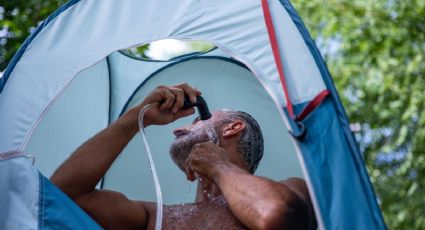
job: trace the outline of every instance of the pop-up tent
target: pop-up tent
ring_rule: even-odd
[[[265,155],[257,174],[277,180],[292,176],[304,177],[307,182],[320,229],[385,229],[385,225],[371,184],[344,110],[325,64],[302,22],[288,0],[235,0],[231,1],[219,0],[178,1],[168,0],[97,0],[87,1],[71,0],[46,19],[24,43],[7,68],[0,83],[0,177],[3,185],[0,190],[0,229],[96,228],[96,223],[47,180],[42,174],[48,177],[80,144],[118,118],[157,85],[170,85],[181,82],[187,82],[201,89],[211,109],[228,108],[247,111],[260,121],[265,139]],[[146,184],[148,167],[142,149],[142,143],[136,135],[98,186],[119,191],[134,199],[154,200],[151,189],[140,186]],[[147,134],[157,163],[166,203],[186,202],[190,200],[184,178],[172,164],[167,155],[167,145],[172,141],[171,128],[189,122],[184,119],[168,126],[147,128]],[[210,52],[193,54],[167,61],[146,61],[124,54],[121,50],[168,38],[207,41],[218,47]],[[31,154],[35,159],[35,168],[31,163]],[[167,195],[167,185],[173,192]]]

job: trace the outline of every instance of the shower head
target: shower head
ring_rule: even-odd
[[[190,102],[189,98],[186,97],[184,102],[183,109],[187,109],[193,107],[197,107],[198,112],[201,120],[206,120],[212,117],[206,102],[202,96],[197,96],[196,98],[196,102],[194,103]]]

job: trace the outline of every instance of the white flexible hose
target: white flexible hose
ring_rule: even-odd
[[[162,194],[160,186],[158,177],[155,166],[149,146],[145,136],[143,121],[144,117],[144,114],[149,107],[151,105],[147,105],[141,109],[139,113],[138,120],[139,128],[148,158],[152,175],[155,184],[155,188],[157,200],[156,221],[155,226],[155,230],[161,230],[162,226],[163,205]]]
[[[146,105],[140,110],[138,118],[138,123],[140,132],[148,158],[152,175],[154,181],[157,200],[156,221],[155,226],[155,230],[161,230],[162,226],[163,208],[162,192],[161,191],[159,180],[156,170],[151,151],[145,135],[144,127],[143,122],[144,124],[144,115],[150,105]],[[208,120],[206,123],[206,131],[209,139],[219,146],[219,139],[212,122]]]

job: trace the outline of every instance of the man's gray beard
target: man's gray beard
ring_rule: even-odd
[[[203,130],[199,130],[196,132],[191,132],[185,135],[176,138],[171,144],[170,149],[170,153],[171,157],[173,160],[181,170],[185,171],[185,167],[186,161],[188,158],[191,152],[193,146],[198,143],[207,142],[209,141],[208,135]]]

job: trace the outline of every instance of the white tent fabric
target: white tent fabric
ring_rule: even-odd
[[[0,229],[34,229],[38,225],[39,177],[38,171],[33,167],[31,166],[32,160],[26,157],[24,153],[17,151],[12,151],[0,154],[0,180],[2,184],[0,191]]]
[[[58,98],[48,109],[44,115],[39,121],[36,127],[29,138],[24,151],[35,156],[35,165],[45,176],[49,177],[54,171],[78,146],[105,127],[109,124],[109,96],[110,92],[109,87],[109,69],[105,60],[92,67],[80,72],[77,77],[72,80],[71,84],[67,86]]]
[[[223,0],[211,1],[207,0],[197,1],[195,5],[192,0],[178,1],[169,0],[154,1],[127,0],[125,5],[121,1],[107,0],[79,1],[53,20],[32,42],[13,71],[2,93],[0,100],[0,111],[9,110],[0,121],[0,126],[11,132],[0,132],[1,145],[0,152],[12,149],[23,149],[37,123],[49,107],[78,72],[98,62],[114,51],[166,38],[205,40],[215,44],[231,56],[247,65],[281,106],[286,105],[282,92],[278,73],[275,66],[271,48],[269,44],[269,40],[260,1],[254,0],[241,0],[229,1]],[[291,20],[284,20],[280,26],[275,28],[282,41],[281,51],[284,61],[291,64],[284,70],[287,75],[291,98],[295,104],[307,101],[326,88],[312,57],[308,53],[306,44],[299,42],[300,34]],[[287,12],[275,1],[271,1],[270,7],[273,13],[279,12],[280,17],[289,17]],[[35,97],[27,97],[28,93]]]

